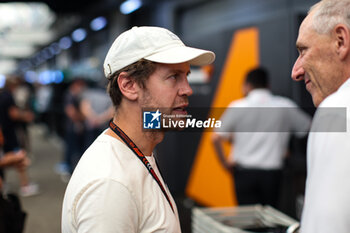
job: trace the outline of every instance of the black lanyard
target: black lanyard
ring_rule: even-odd
[[[168,195],[167,194],[160,180],[149,162],[142,152],[139,149],[136,145],[111,119],[109,126],[113,132],[119,136],[125,143],[135,154],[141,161],[147,169],[151,175],[158,184],[161,190],[169,203],[172,210],[174,212],[173,206]]]

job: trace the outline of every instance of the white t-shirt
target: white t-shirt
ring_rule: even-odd
[[[62,216],[62,232],[65,233],[139,233],[177,233],[181,232],[179,220],[176,205],[158,170],[153,156],[147,156],[148,160],[163,184],[173,205],[175,213],[172,210],[166,198],[157,184],[144,165],[128,147],[120,141],[112,137],[102,133],[86,151],[79,162],[71,178],[67,187],[63,203]]]
[[[234,162],[245,168],[266,169],[281,169],[283,162],[283,157],[286,152],[291,132],[295,132],[296,136],[305,136],[310,128],[312,118],[300,110],[294,102],[284,97],[272,95],[270,91],[266,89],[253,89],[246,98],[232,102],[221,117],[222,127],[216,132],[225,138],[233,138],[233,149],[230,155],[229,161]]]
[[[350,79],[348,79],[336,92],[326,98],[320,105],[315,115],[312,129],[319,118],[321,109],[325,112],[327,107],[346,107],[346,113],[347,115],[335,112],[328,116],[328,122],[322,122],[327,125],[329,129],[336,127],[345,117],[346,125],[346,132],[310,132],[307,151],[307,178],[305,200],[301,224],[301,232],[306,233],[346,233],[350,232],[350,136]]]

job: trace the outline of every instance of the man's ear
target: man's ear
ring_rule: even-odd
[[[121,72],[118,77],[118,80],[117,80],[119,88],[123,96],[125,96],[127,99],[132,100],[132,101],[137,99],[138,97],[138,92],[140,88],[133,78],[128,75],[127,72]]]
[[[350,49],[350,29],[343,24],[339,24],[335,26],[334,31],[335,38],[336,42],[336,48],[337,54],[338,54],[340,59],[342,60],[346,59],[349,55]]]

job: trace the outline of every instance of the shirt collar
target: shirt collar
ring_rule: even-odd
[[[350,88],[350,78],[348,78],[338,89],[338,91],[344,89]]]
[[[248,93],[250,94],[247,95],[247,97],[251,98],[252,97],[268,96],[272,95],[270,91],[271,90],[269,90],[265,88],[256,88],[258,89],[254,89]]]

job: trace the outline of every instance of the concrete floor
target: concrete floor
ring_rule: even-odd
[[[32,125],[29,130],[31,138],[31,152],[29,156],[31,157],[32,163],[29,169],[29,174],[31,181],[39,184],[41,192],[39,195],[30,197],[21,197],[22,206],[27,215],[24,233],[61,233],[60,229],[61,207],[65,188],[67,184],[61,181],[60,176],[54,172],[54,165],[59,162],[61,158],[63,150],[63,146],[62,142],[59,138],[47,135],[44,126]],[[7,187],[13,192],[18,192],[19,182],[17,174],[15,170],[7,170],[6,175]]]

